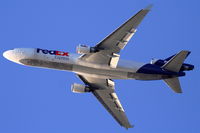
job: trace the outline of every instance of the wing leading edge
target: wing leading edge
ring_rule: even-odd
[[[78,75],[78,76],[86,85],[90,86],[91,91],[94,95],[99,101],[106,109],[114,118],[120,125],[128,129],[133,127],[129,122],[127,118],[124,110],[119,100],[119,99],[114,90],[114,83],[112,80],[108,79],[102,79],[87,77],[82,75]]]

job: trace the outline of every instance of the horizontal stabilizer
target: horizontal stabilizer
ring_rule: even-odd
[[[162,68],[166,69],[167,70],[175,72],[179,72],[182,65],[185,59],[188,55],[188,54],[191,52],[187,51],[184,50],[180,52],[170,59],[167,63],[162,66]]]
[[[178,93],[182,93],[182,91],[178,77],[173,77],[175,78],[164,79],[165,83],[171,88],[172,88],[174,92]]]
[[[170,59],[176,55],[177,54],[175,54],[171,56],[163,60],[168,61],[170,60]],[[190,54],[192,52],[188,52],[187,57],[186,55],[186,59]]]

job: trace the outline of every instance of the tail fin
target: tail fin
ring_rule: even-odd
[[[182,65],[185,59],[190,53],[191,52],[187,51],[184,50],[180,52],[179,53],[172,57],[171,58],[168,62],[167,60],[167,63],[166,63],[161,67],[167,70],[175,72],[179,72]]]
[[[182,91],[178,77],[173,77],[175,78],[164,79],[165,83],[171,88],[172,88],[174,92],[178,93],[182,93]]]

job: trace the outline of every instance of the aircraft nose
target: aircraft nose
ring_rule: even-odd
[[[23,59],[33,58],[34,54],[34,50],[36,49],[30,48],[16,48],[12,50],[8,50],[3,53],[3,56],[7,59],[13,62],[20,64],[23,64],[19,61]]]
[[[7,60],[12,60],[13,54],[12,50],[8,50],[3,53],[4,58],[9,59]]]
[[[8,50],[3,53],[4,58],[5,58],[11,61],[16,63],[20,63],[19,60],[19,56],[16,52],[15,50]]]

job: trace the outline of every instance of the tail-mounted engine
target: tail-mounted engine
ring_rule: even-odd
[[[77,53],[80,54],[86,54],[98,52],[98,50],[94,47],[90,47],[86,45],[81,45],[83,44],[79,45],[78,45],[76,49]]]
[[[77,93],[81,93],[90,92],[91,91],[90,88],[84,85],[79,84],[75,83],[73,84],[72,84],[71,88],[72,92]]]

